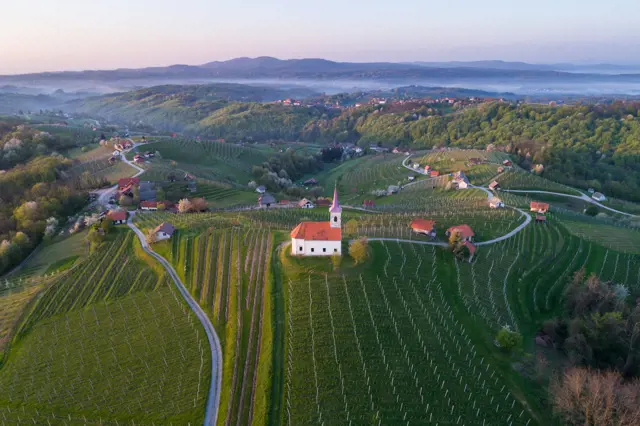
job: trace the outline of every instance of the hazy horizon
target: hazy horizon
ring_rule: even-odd
[[[76,0],[24,0],[3,5],[7,21],[0,27],[0,39],[11,41],[0,44],[0,75],[52,71],[133,68],[179,64],[199,64],[238,57],[319,58],[345,62],[383,62],[500,60],[536,63],[588,63],[639,64],[630,53],[640,51],[640,40],[636,38],[637,17],[640,13],[640,3],[632,0],[611,0],[605,3],[592,0],[539,1],[534,3],[515,4],[505,0],[489,0],[481,4],[470,0],[456,0],[455,5],[409,0],[400,7],[380,0],[328,1],[318,4],[305,4],[288,0],[234,2],[202,0],[182,0],[177,7],[172,0],[113,0],[107,3]]]

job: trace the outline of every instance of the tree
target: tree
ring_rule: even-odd
[[[30,244],[30,240],[28,236],[24,233],[20,231],[18,231],[15,235],[12,240],[13,243],[18,245],[21,249],[23,249],[27,248]]]
[[[341,256],[337,254],[333,254],[331,257],[331,261],[333,266],[333,270],[336,271],[338,270],[342,261],[342,256]]]
[[[122,194],[119,199],[119,205],[124,207],[128,207],[133,205],[133,201],[132,198],[124,194]]]
[[[135,205],[139,204],[140,200],[140,190],[138,185],[134,185],[132,188],[133,200],[132,200],[134,205]]]
[[[589,205],[585,210],[585,214],[593,217],[597,215],[599,212],[599,208],[594,205]]]
[[[356,235],[358,231],[358,224],[357,220],[353,219],[350,219],[345,225],[345,233],[349,235]]]
[[[504,326],[498,333],[495,340],[499,343],[502,349],[508,352],[512,352],[518,349],[522,344],[522,336],[518,333],[510,330],[509,326]]]
[[[186,213],[191,212],[193,208],[192,204],[190,200],[185,198],[186,199],[181,199],[178,204],[178,212],[181,213]]]
[[[201,198],[195,198],[191,201],[192,207],[193,210],[197,212],[202,212],[208,210],[208,203],[206,199],[199,197]]]
[[[102,242],[103,242],[105,237],[103,232],[99,232],[97,228],[93,227],[89,230],[89,231],[86,238],[91,244],[93,248],[94,247]]]
[[[111,218],[107,217],[104,217],[100,225],[100,228],[105,232],[103,233],[108,234],[111,230],[113,227],[113,221]]]
[[[150,229],[147,233],[146,238],[146,240],[148,244],[152,244],[157,242],[157,236],[154,229]]]
[[[637,425],[640,417],[640,381],[637,379],[625,382],[619,373],[610,371],[600,372],[591,369],[574,367],[568,369],[560,376],[552,380],[549,390],[555,412],[568,424],[573,425],[628,426]]]
[[[156,200],[160,201],[164,201],[166,198],[166,194],[163,188],[158,188],[156,192]]]
[[[365,261],[368,256],[369,248],[368,244],[368,240],[365,236],[352,241],[349,245],[349,254],[354,260],[357,265]]]

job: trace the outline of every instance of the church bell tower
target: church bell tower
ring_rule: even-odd
[[[330,226],[333,228],[341,228],[341,214],[342,210],[338,200],[337,185],[334,189],[333,202],[330,208]]]

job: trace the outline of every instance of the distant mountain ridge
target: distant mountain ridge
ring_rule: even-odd
[[[178,64],[164,67],[151,67],[136,69],[69,71],[7,76],[0,76],[0,85],[27,79],[34,81],[81,79],[88,79],[98,81],[115,81],[121,79],[169,78],[213,79],[217,78],[238,79],[355,79],[391,80],[396,79],[480,79],[491,80],[502,79],[527,80],[582,81],[586,80],[605,81],[629,80],[640,83],[640,74],[626,74],[614,75],[558,71],[553,65],[538,65],[514,62],[492,61],[460,62],[427,62],[405,63],[375,62],[366,63],[338,62],[315,58],[281,60],[271,57],[239,58],[224,61],[210,62],[199,66]]]

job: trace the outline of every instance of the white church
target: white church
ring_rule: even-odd
[[[334,189],[333,202],[329,210],[330,216],[330,221],[324,222],[302,222],[295,227],[291,233],[291,250],[292,255],[307,256],[330,256],[335,254],[340,255],[342,254],[341,214],[342,210],[338,200],[337,188]]]

